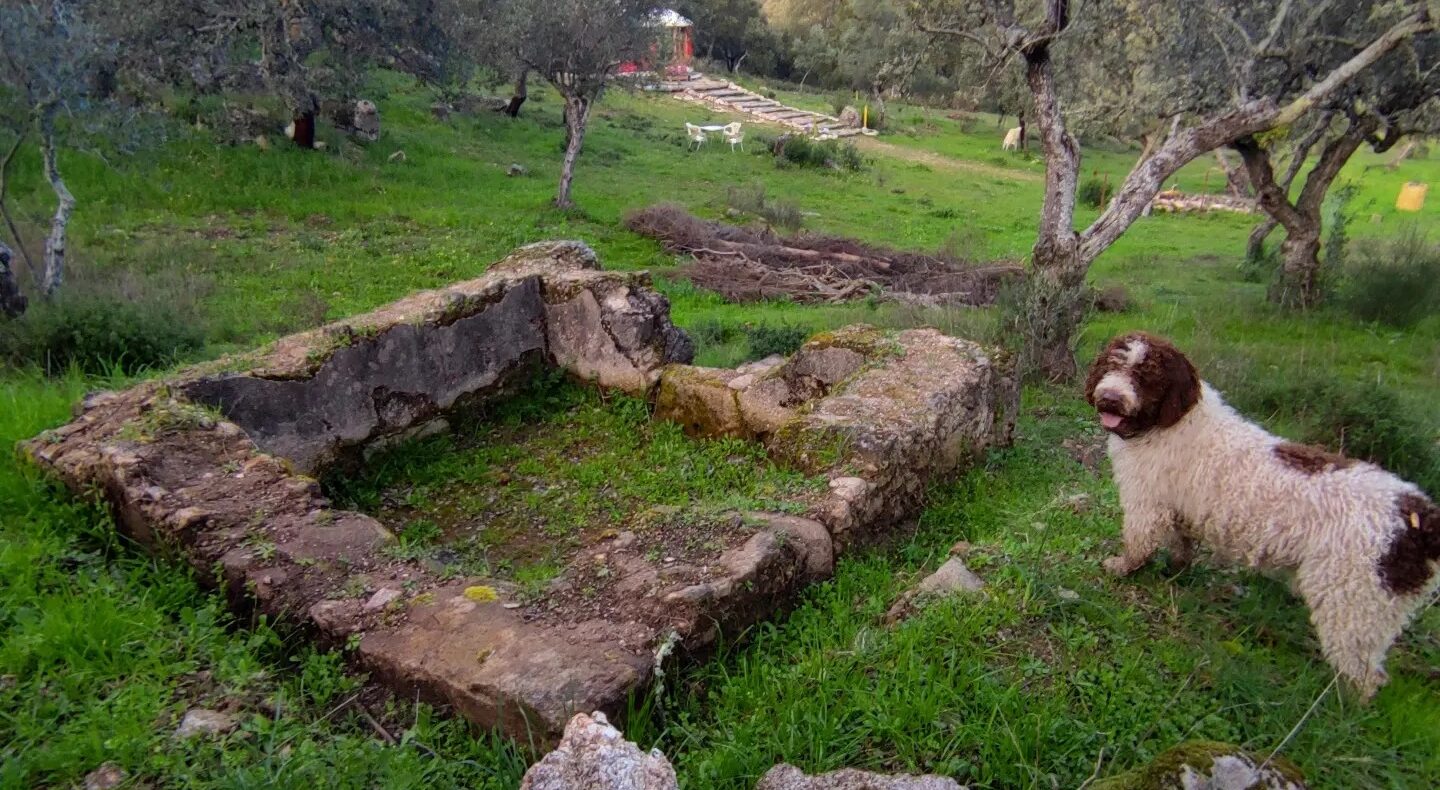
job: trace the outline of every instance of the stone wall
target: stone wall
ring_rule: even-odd
[[[975,344],[930,330],[885,332],[861,325],[816,336],[789,360],[777,357],[726,371],[690,367],[691,342],[669,319],[669,306],[642,272],[603,272],[590,249],[572,241],[523,247],[479,278],[406,298],[366,314],[279,340],[262,350],[191,368],[125,391],[87,397],[71,423],[24,443],[25,452],[77,492],[101,491],[132,536],[179,552],[209,581],[219,566],[222,583],[236,603],[295,623],[324,644],[351,644],[359,667],[404,694],[451,705],[469,719],[526,741],[552,742],[575,712],[619,712],[675,646],[692,654],[777,613],[806,585],[832,575],[836,554],[853,544],[881,538],[920,508],[922,492],[991,447],[1009,442],[1019,392],[1005,359]],[[541,602],[501,577],[454,578],[387,550],[395,538],[373,517],[333,508],[311,475],[416,432],[443,429],[446,412],[505,395],[509,386],[546,366],[654,402],[658,418],[676,420],[695,436],[737,436],[764,443],[772,457],[830,482],[823,492],[796,493],[779,513],[737,513],[712,557],[656,556],[653,534],[605,529],[601,544],[579,547]]]

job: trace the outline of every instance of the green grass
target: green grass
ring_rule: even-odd
[[[714,520],[730,510],[802,511],[807,494],[823,489],[823,483],[774,466],[757,443],[731,439],[693,441],[674,423],[651,421],[645,401],[625,396],[606,396],[579,385],[544,380],[484,413],[470,416],[450,433],[411,442],[370,460],[360,475],[328,482],[339,503],[373,512],[386,524],[401,526],[399,551],[409,556],[430,552],[457,558],[456,574],[498,574],[535,587],[569,561],[575,550],[629,528],[649,541],[658,521]]]
[[[934,494],[912,537],[841,561],[836,578],[812,590],[789,619],[759,627],[669,686],[684,693],[629,724],[635,737],[674,756],[688,787],[741,787],[779,758],[816,770],[845,764],[949,772],[978,787],[1069,787],[1085,779],[1103,748],[1102,776],[1130,766],[1187,736],[1231,739],[1263,751],[1278,745],[1329,678],[1299,604],[1272,581],[1198,567],[1170,579],[1152,568],[1125,582],[1102,577],[1098,562],[1115,547],[1118,511],[1106,472],[1077,465],[1067,448],[1096,435],[1074,391],[1029,390],[1017,445]],[[858,174],[778,168],[765,152],[686,151],[681,124],[719,117],[667,98],[614,92],[597,108],[576,179],[577,212],[549,209],[563,134],[555,96],[538,90],[517,122],[493,114],[438,123],[429,116],[427,96],[385,76],[371,90],[384,114],[384,137],[363,149],[331,136],[327,153],[221,147],[185,137],[112,166],[82,153],[61,158],[78,203],[71,246],[78,277],[123,274],[139,286],[192,295],[205,315],[206,357],[379,305],[412,291],[475,275],[515,245],[550,237],[584,238],[610,268],[651,268],[682,326],[707,329],[698,361],[728,365],[753,356],[755,327],[819,330],[861,320],[891,328],[930,323],[955,333],[1002,341],[994,310],[922,311],[866,302],[840,306],[732,305],[677,280],[672,257],[619,225],[624,212],[663,200],[720,218],[729,186],[755,184],[806,212],[806,228],[901,248],[963,247],[978,258],[1024,258],[1032,240],[1041,191],[1038,164],[998,152],[998,133],[984,122],[967,134],[942,112],[892,105],[893,132],[865,151],[873,160]],[[423,707],[363,700],[401,743],[386,746],[350,699],[359,680],[282,628],[235,617],[174,559],[152,556],[116,537],[107,518],[7,460],[0,469],[0,786],[70,786],[106,759],[119,762],[138,780],[166,786],[352,786],[515,787],[525,759],[521,752]],[[1112,333],[1136,327],[1169,334],[1191,353],[1207,377],[1235,396],[1317,370],[1339,382],[1377,382],[1415,414],[1432,444],[1440,431],[1440,316],[1402,332],[1357,322],[1329,308],[1300,316],[1275,310],[1239,267],[1250,219],[1229,215],[1144,218],[1093,266],[1092,284],[1125,286],[1134,304],[1128,313],[1095,315],[1085,324],[1079,354],[1085,359]],[[1370,708],[1329,697],[1286,749],[1319,787],[1433,787],[1440,778],[1438,617],[1433,609],[1391,654],[1392,682]],[[64,422],[84,391],[121,382],[75,374],[49,379],[13,370],[0,373],[0,443],[8,444]],[[969,563],[991,584],[987,601],[946,601],[889,630],[877,618],[907,583],[934,568],[957,538],[975,544]],[[1359,181],[1357,236],[1389,234],[1406,221],[1434,221],[1438,200],[1417,217],[1393,212],[1394,194],[1405,180],[1440,181],[1440,161],[1421,158],[1388,172],[1362,154],[1345,176]],[[658,500],[665,484],[696,485],[699,467],[646,477],[643,458],[659,444],[698,464],[733,452],[652,436],[592,457],[623,465],[638,497]],[[236,703],[242,728],[219,743],[175,744],[168,735],[188,705]],[[20,213],[35,240],[50,203],[33,148],[13,165]],[[390,481],[444,499],[452,457],[423,462],[413,453]],[[638,412],[574,403],[598,435],[641,425]],[[441,521],[417,511],[400,542],[420,554],[434,547]],[[545,559],[513,568],[517,582],[539,587],[557,567]],[[1121,174],[1133,152],[1087,151],[1087,162]],[[437,449],[505,454],[480,434]],[[565,449],[545,444],[537,474],[581,474],[553,466]],[[1055,506],[1065,495],[1085,492],[1095,505],[1080,515]],[[1282,432],[1301,428],[1293,414],[1253,415]],[[1205,162],[1181,173],[1182,188],[1203,187]],[[580,507],[603,515],[613,503],[600,496]],[[506,177],[511,162],[526,165],[529,176]]]

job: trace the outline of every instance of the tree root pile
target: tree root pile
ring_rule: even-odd
[[[837,303],[872,297],[923,306],[991,305],[1004,283],[1025,276],[1018,264],[1004,263],[978,265],[944,255],[930,255],[873,247],[850,239],[807,234],[782,237],[769,230],[757,230],[702,220],[673,205],[658,205],[631,213],[624,222],[629,229],[660,240],[668,251],[692,255],[694,261],[681,268],[682,275],[699,287],[717,292],[734,303],[784,298],[799,303]]]

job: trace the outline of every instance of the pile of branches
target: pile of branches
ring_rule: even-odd
[[[744,228],[700,219],[673,205],[659,205],[630,213],[624,223],[634,231],[659,240],[668,251],[691,255],[694,261],[682,267],[681,274],[697,286],[719,293],[732,302],[784,299],[800,303],[837,303],[873,297],[925,306],[992,305],[1005,282],[1023,277],[1023,268],[1012,263],[978,265],[945,255],[931,255],[874,247],[850,239],[807,234],[781,237],[769,229]]]
[[[1152,202],[1152,211],[1182,213],[1186,212],[1227,211],[1243,213],[1253,213],[1256,209],[1254,200],[1229,195],[1211,194],[1188,194],[1175,190],[1168,190],[1158,193]]]

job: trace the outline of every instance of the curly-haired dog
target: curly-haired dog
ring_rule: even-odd
[[[1194,539],[1205,543],[1221,558],[1255,567],[1294,570],[1293,587],[1306,602],[1326,659],[1367,698],[1388,679],[1382,665],[1388,649],[1440,580],[1440,510],[1419,488],[1373,465],[1275,437],[1237,413],[1198,375],[1190,361],[1167,340],[1136,331],[1116,338],[1098,355],[1086,382],[1086,395],[1109,434],[1108,447],[1123,509],[1123,553],[1103,562],[1109,572],[1125,576],[1145,564],[1158,548],[1170,548],[1172,560],[1188,561]]]

